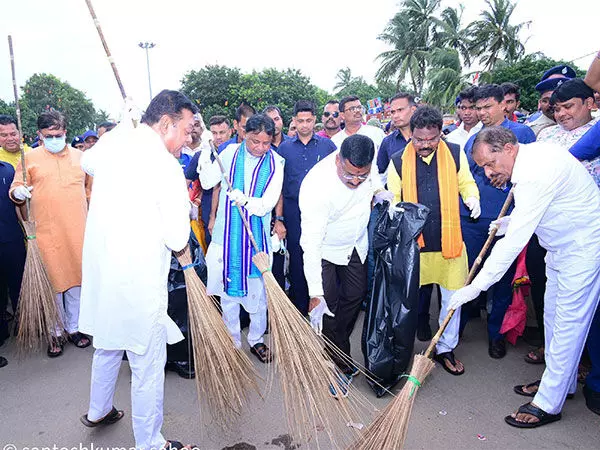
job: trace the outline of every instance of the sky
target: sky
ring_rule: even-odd
[[[235,66],[246,72],[272,67],[300,69],[316,85],[331,92],[339,69],[349,66],[354,76],[361,76],[371,82],[378,67],[377,55],[389,48],[376,38],[399,8],[399,0],[304,0],[298,1],[266,0],[91,0],[127,92],[142,109],[148,104],[149,96],[145,51],[137,46],[139,42],[154,42],[157,46],[149,51],[153,94],[165,88],[178,89],[183,75],[190,70],[197,70],[208,64]],[[0,0],[0,29],[7,35],[12,33],[15,55],[17,82],[20,87],[33,73],[51,73],[86,94],[96,106],[117,117],[123,101],[84,0]],[[584,0],[520,0],[513,16],[513,23],[532,21],[522,34],[527,53],[540,51],[555,59],[571,60],[600,50],[600,39],[594,40],[596,17],[600,16],[600,1]],[[0,74],[0,98],[8,102],[13,100],[8,44],[5,39],[4,50],[0,49],[0,57],[6,61]],[[476,19],[485,5],[484,0],[464,0],[464,24]],[[580,68],[587,68],[595,56],[590,55],[575,62]],[[456,6],[459,2],[443,0],[442,6]]]

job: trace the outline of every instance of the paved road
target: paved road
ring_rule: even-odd
[[[517,430],[504,424],[503,417],[527,400],[512,393],[512,385],[536,380],[541,374],[542,368],[524,363],[522,357],[529,349],[526,344],[519,343],[516,348],[510,347],[508,354],[503,360],[492,360],[487,355],[487,343],[483,323],[477,321],[469,326],[456,354],[465,363],[466,373],[460,377],[453,377],[437,367],[419,392],[412,415],[406,448],[413,449],[582,449],[600,449],[600,418],[585,407],[582,394],[578,390],[575,399],[567,401],[561,421],[536,430]],[[3,450],[20,450],[24,447],[75,447],[87,450],[111,447],[130,447],[134,445],[130,419],[130,373],[127,363],[122,364],[114,403],[126,411],[126,419],[107,428],[89,429],[80,424],[78,417],[87,411],[92,348],[80,350],[69,344],[62,357],[53,360],[41,355],[19,361],[14,353],[14,345],[10,342],[0,349],[0,354],[9,358],[9,366],[0,369],[0,440]],[[198,444],[202,449],[265,450],[312,448],[294,442],[287,433],[280,391],[276,383],[264,402],[257,398],[233,430],[224,433],[205,415],[200,416],[194,381],[181,379],[175,373],[167,373],[165,390],[165,413],[163,430],[165,437]],[[354,381],[378,408],[383,408],[390,398],[376,399],[362,376]],[[358,361],[362,360],[359,343],[362,316],[353,335],[353,355]],[[266,377],[265,367],[257,361],[258,370]],[[422,351],[426,345],[418,342],[415,350]],[[17,447],[4,447],[11,442]]]

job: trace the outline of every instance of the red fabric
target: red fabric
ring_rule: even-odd
[[[199,180],[196,180],[192,182],[191,186],[188,190],[190,201],[193,201],[192,202],[198,198],[201,194],[202,193],[202,189]]]
[[[515,345],[517,338],[523,334],[526,325],[527,317],[527,306],[524,298],[529,294],[530,282],[526,266],[526,257],[527,247],[518,255],[515,275],[513,281],[513,297],[512,302],[505,314],[500,332],[501,334],[505,334],[506,338],[511,344]]]

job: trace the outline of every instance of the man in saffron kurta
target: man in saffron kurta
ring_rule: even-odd
[[[440,140],[443,120],[440,112],[428,105],[417,108],[411,119],[412,141],[401,151],[392,156],[392,161],[388,169],[388,187],[394,194],[396,203],[401,201],[418,202],[430,208],[430,214],[419,240],[421,249],[420,268],[420,285],[434,284],[440,285],[442,296],[442,305],[439,318],[440,325],[449,311],[448,303],[453,292],[464,285],[468,272],[467,252],[462,237],[459,212],[459,194],[470,208],[472,217],[477,218],[480,212],[478,189],[469,169],[465,154],[457,144],[450,144]],[[454,375],[460,375],[465,372],[462,363],[454,357],[453,350],[457,346],[461,312],[457,311],[436,346],[437,359],[443,366],[445,370]]]
[[[38,133],[42,144],[25,155],[26,177],[26,186],[24,183],[21,163],[18,164],[10,191],[10,197],[18,205],[22,205],[27,198],[31,198],[31,217],[36,223],[36,237],[44,264],[57,297],[57,301],[69,339],[78,347],[83,348],[90,344],[90,340],[78,331],[83,239],[87,214],[90,179],[80,167],[81,151],[74,149],[66,144],[66,121],[63,115],[56,111],[42,113],[38,119]],[[48,350],[48,355],[52,357],[59,356],[62,352],[62,344],[56,340]]]

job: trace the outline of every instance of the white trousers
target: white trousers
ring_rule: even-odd
[[[600,297],[600,262],[584,261],[578,258],[574,261],[564,259],[556,264],[552,264],[552,255],[548,254],[546,271],[547,279],[544,303],[545,359],[546,365],[537,394],[532,402],[548,414],[556,414],[561,411],[567,395],[576,392],[578,365]]]
[[[459,339],[460,319],[460,308],[456,310],[441,337],[436,345],[436,351],[438,354],[453,351],[458,344]],[[449,311],[448,306],[451,298],[455,291],[446,289],[440,285],[441,297],[441,308],[438,322],[440,327]]]
[[[75,286],[61,293],[56,294],[56,301],[59,313],[65,329],[68,334],[72,334],[78,332],[78,327],[80,303],[81,286]],[[57,329],[55,334],[58,336],[62,334],[62,330]]]
[[[151,341],[145,354],[140,355],[127,350],[127,354],[132,374],[131,388],[132,422],[136,446],[139,450],[160,449],[165,445],[166,441],[161,432],[163,422],[164,370],[166,359],[166,331],[164,326],[157,326],[151,337]],[[90,404],[88,412],[88,420],[96,421],[106,416],[112,410],[116,383],[124,350],[110,350],[96,349],[93,357],[90,396]]]
[[[258,343],[264,343],[263,336],[266,330],[267,324],[267,302],[265,289],[262,278],[248,278],[248,296],[254,297],[252,303],[257,305],[256,311],[248,311],[250,319],[249,331],[247,337],[248,343],[251,347]],[[240,304],[246,304],[241,297],[232,297],[225,294],[221,296],[221,305],[225,324],[233,338],[236,346],[241,349],[241,328],[239,315],[240,311]]]

